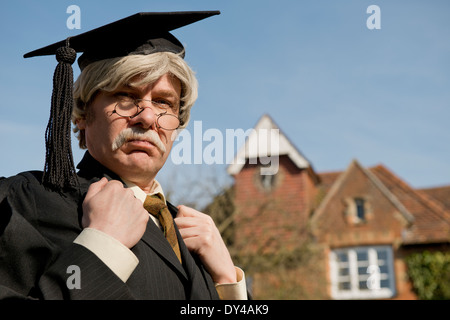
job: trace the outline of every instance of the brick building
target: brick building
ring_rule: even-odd
[[[255,298],[274,299],[280,298],[345,299],[416,299],[406,272],[405,257],[414,252],[426,250],[450,250],[450,186],[419,190],[413,188],[383,165],[365,168],[356,160],[352,161],[345,170],[338,172],[316,173],[309,160],[300,153],[268,115],[263,115],[232,163],[227,170],[234,177],[235,229],[234,245],[241,255],[252,255],[276,260],[274,253],[294,252],[308,243],[315,248],[315,256],[310,255],[295,267],[273,270],[267,269],[252,273],[252,286]],[[267,133],[271,130],[278,133],[275,145],[258,136],[261,132]],[[264,175],[263,170],[271,167],[272,171]],[[300,250],[300,255],[306,255],[305,251]]]

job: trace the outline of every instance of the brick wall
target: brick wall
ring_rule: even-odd
[[[236,220],[236,244],[251,250],[258,250],[262,248],[289,248],[297,243],[303,236],[315,194],[314,183],[307,169],[300,169],[286,156],[280,156],[279,170],[274,178],[271,189],[265,189],[261,180],[260,165],[247,163],[235,178],[235,203],[238,213]]]

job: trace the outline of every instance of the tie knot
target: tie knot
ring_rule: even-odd
[[[157,217],[161,210],[165,208],[167,206],[164,202],[159,196],[155,195],[150,195],[148,196],[147,196],[144,202],[144,208],[151,214]]]

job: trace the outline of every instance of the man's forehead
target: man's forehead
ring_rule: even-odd
[[[180,95],[181,86],[181,81],[177,77],[170,73],[166,73],[161,76],[155,80],[146,80],[149,78],[142,75],[138,75],[132,78],[128,81],[119,86],[116,90],[126,90],[136,92],[143,94],[156,88],[159,91],[168,95]]]

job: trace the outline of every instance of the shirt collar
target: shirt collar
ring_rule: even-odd
[[[150,193],[146,193],[139,187],[133,183],[129,181],[122,179],[122,180],[126,185],[128,188],[132,190],[136,198],[144,202],[147,196],[150,195],[155,195],[159,194],[162,198],[162,199],[166,204],[166,200],[163,191],[162,187],[156,179],[153,180]]]

